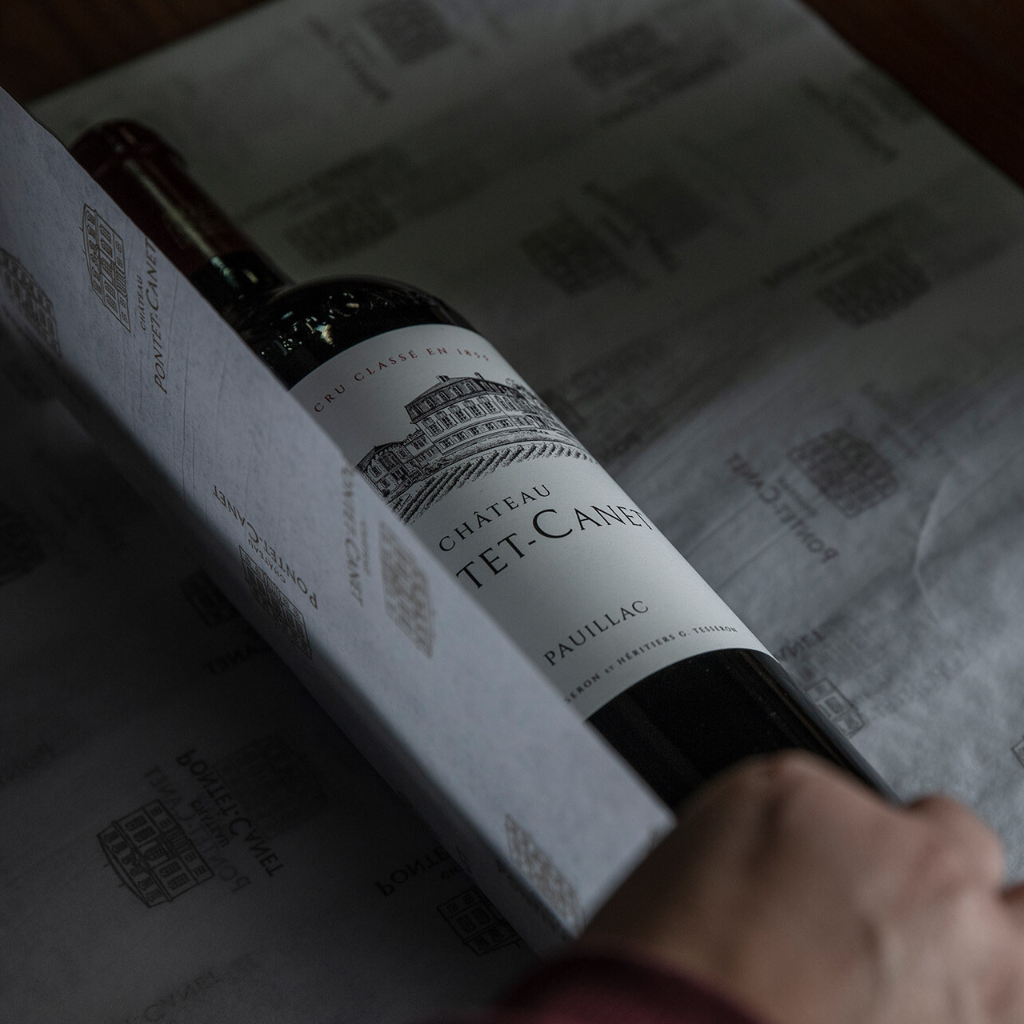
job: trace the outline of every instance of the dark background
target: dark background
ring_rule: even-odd
[[[1024,0],[805,0],[862,52],[894,76],[966,140],[1024,185]],[[0,85],[23,103],[213,23],[266,0],[0,0]]]

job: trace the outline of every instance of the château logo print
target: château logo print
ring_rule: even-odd
[[[378,0],[362,10],[361,17],[368,27],[391,54],[397,63],[408,66],[453,45],[457,39],[439,12],[425,0]]]
[[[127,290],[125,256],[122,238],[98,212],[88,205],[83,205],[82,225],[83,244],[91,287],[126,331],[130,331],[129,299]]]
[[[584,916],[581,904],[574,888],[562,874],[545,851],[541,849],[532,836],[511,816],[505,815],[506,837],[511,861],[566,926],[576,933],[583,927]]]
[[[895,247],[868,259],[817,290],[816,295],[837,317],[855,327],[863,326],[887,317],[911,304],[931,289],[932,283],[924,269],[905,251]]]
[[[396,534],[381,521],[380,526],[380,553],[381,573],[386,610],[389,616],[409,638],[428,658],[432,656],[434,635],[433,614],[427,578],[411,554],[401,544]]]
[[[232,862],[229,846],[251,857],[267,877],[275,876],[285,865],[268,842],[306,822],[328,807],[329,797],[303,754],[274,734],[253,740],[216,761],[205,760],[193,747],[175,758],[194,788],[191,793],[181,790],[157,764],[144,774],[159,796],[104,828],[97,837],[106,859],[121,883],[148,907],[164,904],[215,876],[235,892],[252,881]]]
[[[526,235],[520,243],[525,256],[541,273],[568,295],[572,296],[593,291],[615,279],[628,277],[626,268],[608,244],[582,220],[570,214],[565,214]]]
[[[847,737],[851,737],[864,727],[864,721],[854,704],[828,679],[822,679],[806,687],[805,693],[815,704],[819,711]]]
[[[438,908],[441,915],[463,943],[478,956],[493,952],[506,946],[519,943],[521,939],[509,923],[476,885],[441,904]]]
[[[305,625],[304,617],[299,609],[280,589],[269,575],[239,546],[245,579],[251,595],[284,634],[288,640],[308,657],[312,659],[312,651]]]
[[[678,50],[660,34],[654,25],[641,21],[636,21],[584,45],[570,56],[575,71],[591,86],[601,91],[626,83],[635,82],[637,75],[663,66],[678,56]]]
[[[56,329],[56,322],[53,303],[18,259],[0,248],[0,284],[29,326],[31,339],[41,346],[49,356],[60,357],[61,351]]]
[[[485,379],[478,373],[472,377],[438,377],[438,382],[404,406],[414,429],[404,439],[374,446],[356,465],[403,522],[412,522],[452,491],[501,467],[538,458],[567,457],[593,460],[535,393],[516,381],[502,383]]]
[[[147,906],[151,907],[171,900],[213,877],[213,873],[199,852],[161,801],[155,800],[114,822],[97,835],[104,854],[124,885]]]
[[[822,493],[830,501],[848,518],[852,518],[882,502],[899,490],[899,483],[889,462],[872,445],[841,427],[814,437],[789,451],[788,457]]]

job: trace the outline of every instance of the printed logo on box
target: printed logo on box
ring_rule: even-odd
[[[213,873],[202,856],[161,801],[155,800],[117,820],[98,834],[99,842],[108,861],[128,889],[148,907],[168,902],[213,877]]]
[[[409,551],[401,545],[396,534],[381,521],[380,526],[380,564],[386,611],[389,616],[409,638],[428,658],[432,656],[434,635],[433,622],[433,610],[426,576]]]
[[[57,332],[53,303],[17,258],[0,248],[0,284],[28,325],[31,339],[41,346],[49,356],[60,357],[61,353]]]
[[[130,331],[129,299],[127,291],[124,249],[122,238],[95,209],[85,204],[83,208],[82,226],[83,244],[91,287],[126,331]]]
[[[873,507],[895,494],[900,487],[890,462],[869,443],[841,427],[821,434],[804,442],[788,452],[788,457],[821,492],[832,503],[848,518],[852,518]]]
[[[862,729],[865,724],[855,705],[828,679],[822,679],[807,687],[806,694],[815,704],[819,711],[847,737],[851,737]]]
[[[576,891],[549,856],[537,843],[531,834],[511,816],[506,815],[505,822],[507,843],[511,862],[544,900],[562,923],[575,933],[582,929],[584,922],[583,909]]]
[[[506,946],[520,943],[521,939],[509,923],[478,887],[474,886],[438,906],[439,912],[462,942],[478,956],[493,952]]]
[[[295,605],[280,589],[273,580],[243,549],[239,547],[246,582],[252,596],[285,635],[288,640],[308,657],[312,659],[312,651],[302,613]]]

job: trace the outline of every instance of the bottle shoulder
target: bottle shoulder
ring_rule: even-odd
[[[288,387],[292,386],[327,360],[369,338],[400,328],[422,324],[447,324],[471,328],[463,317],[441,300],[414,286],[382,278],[354,276],[287,285],[273,291],[259,303],[239,312],[235,322],[241,336]]]

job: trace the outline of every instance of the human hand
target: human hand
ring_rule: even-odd
[[[786,753],[749,761],[712,782],[688,804],[677,827],[599,913],[580,940],[581,948],[620,950],[649,957],[707,983],[768,1024],[1024,1024],[1024,885],[1003,889],[1004,861],[999,839],[965,807],[944,797],[925,797],[904,810],[885,803],[853,779],[808,754]]]

